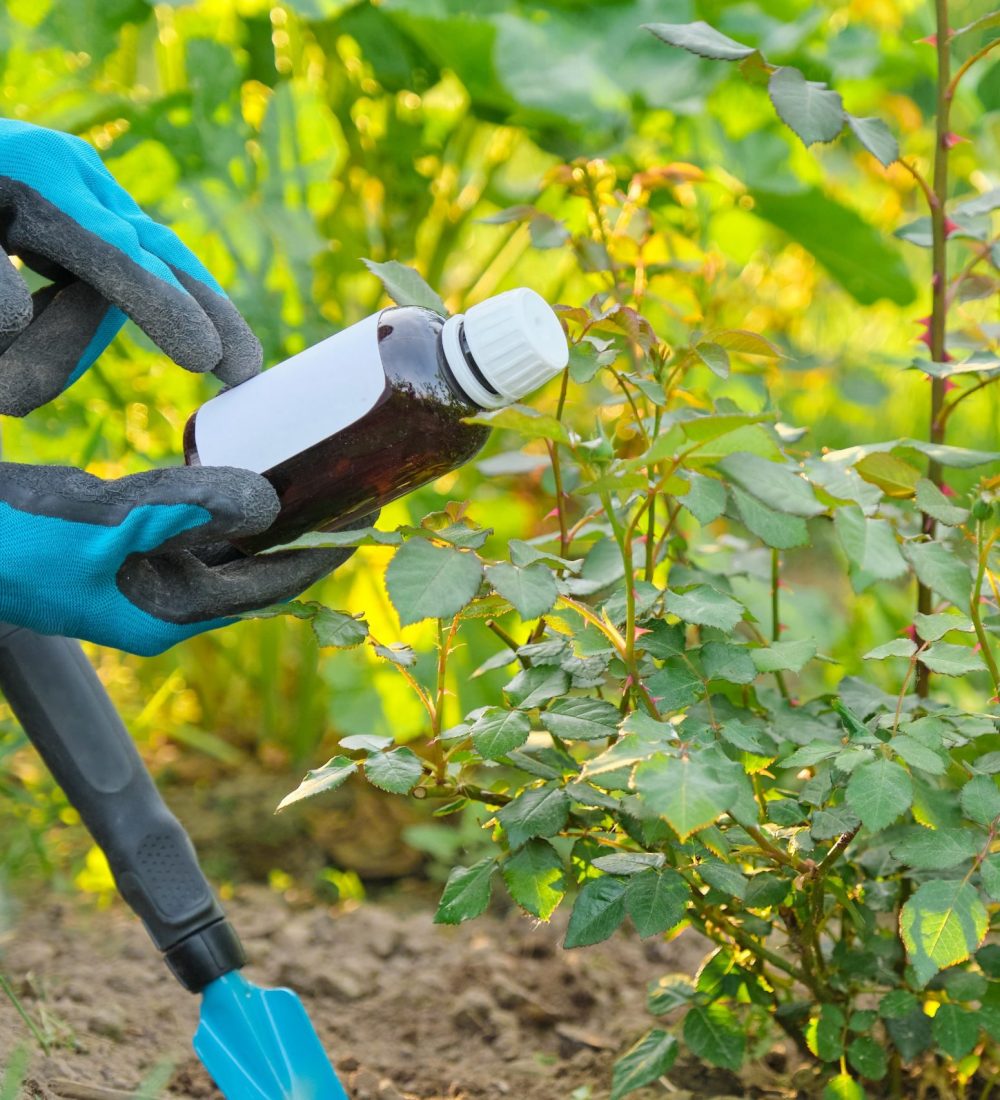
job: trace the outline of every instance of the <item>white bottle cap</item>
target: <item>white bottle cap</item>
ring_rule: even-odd
[[[517,288],[488,299],[449,319],[443,329],[442,340],[448,363],[457,382],[471,400],[483,408],[498,408],[512,403],[535,390],[566,367],[569,353],[565,335],[556,314],[540,295],[528,288]]]

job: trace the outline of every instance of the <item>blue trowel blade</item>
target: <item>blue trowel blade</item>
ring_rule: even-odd
[[[231,972],[209,984],[204,990],[199,1025],[193,1041],[195,1051],[227,1100],[348,1100],[300,999],[288,989],[262,989],[247,981],[239,972]]]

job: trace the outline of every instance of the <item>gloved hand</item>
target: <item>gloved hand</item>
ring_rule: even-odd
[[[156,654],[192,635],[225,624],[233,614],[269,605],[299,592],[341,564],[350,550],[302,550],[247,557],[224,564],[210,564],[225,556],[219,542],[260,533],[272,523],[279,509],[277,496],[267,480],[249,471],[219,467],[161,469],[106,482],[74,468],[32,466],[0,462],[0,620],[28,627],[40,633],[82,638],[145,656]]]
[[[192,372],[213,371],[225,384],[238,384],[259,371],[261,359],[260,344],[212,276],[171,230],[152,221],[114,180],[92,147],[79,138],[19,121],[0,119],[0,413],[21,417],[56,396],[88,368],[112,340],[129,315],[171,359]],[[53,283],[33,295],[8,258],[11,253]]]
[[[47,633],[82,638],[145,655],[158,653],[186,637],[232,621],[232,615],[292,597],[343,562],[349,551],[297,551],[232,561],[227,540],[265,531],[278,513],[278,500],[270,484],[257,474],[237,469],[176,467],[105,482],[72,468],[22,466],[0,462],[0,619]],[[170,230],[151,221],[111,177],[93,148],[78,138],[17,121],[0,119],[0,414],[22,416],[56,396],[88,368],[113,339],[128,315],[178,364],[196,372],[210,371],[230,386],[244,381],[260,370],[261,345],[210,274]],[[53,283],[32,295],[7,256],[14,255]]]

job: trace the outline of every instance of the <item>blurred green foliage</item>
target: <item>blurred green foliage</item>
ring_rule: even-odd
[[[835,78],[849,111],[887,118],[909,157],[925,168],[932,151],[933,59],[910,44],[931,32],[930,7],[915,0],[769,0],[758,4],[705,0],[302,0],[291,3],[221,0],[151,5],[143,0],[11,0],[0,12],[0,113],[83,135],[97,147],[120,182],[199,253],[245,312],[272,364],[375,310],[386,299],[360,257],[412,262],[455,310],[511,285],[531,285],[552,301],[581,302],[601,286],[594,263],[552,237],[548,221],[484,223],[498,211],[526,201],[576,227],[586,225],[586,206],[561,183],[557,166],[578,157],[601,158],[612,180],[648,173],[651,212],[670,244],[671,283],[655,308],[660,332],[736,327],[765,333],[789,355],[765,382],[785,422],[810,426],[814,448],[926,433],[926,381],[907,367],[930,292],[926,259],[890,236],[920,211],[915,182],[900,166],[884,169],[852,141],[808,151],[775,119],[764,92],[718,65],[663,47],[638,29],[643,22],[702,19],[821,80]],[[168,782],[197,781],[256,762],[293,776],[329,751],[344,732],[388,732],[417,734],[423,715],[391,668],[377,666],[362,651],[320,656],[306,623],[277,619],[245,623],[148,660],[91,650],[102,676],[157,772]],[[16,461],[74,463],[105,477],[179,461],[182,426],[211,385],[174,367],[132,325],[92,372],[57,401],[22,422],[3,422],[5,457]],[[8,723],[0,732],[5,804],[17,821],[0,856],[12,874],[64,865],[80,836],[53,826],[74,819]],[[389,509],[388,524],[422,515],[449,498],[472,500],[503,540],[538,533],[549,482],[486,460]],[[965,82],[953,113],[954,128],[970,141],[953,152],[955,192],[985,190],[990,183],[976,167],[1000,157],[1000,62],[985,63]],[[388,554],[366,549],[318,593],[330,605],[364,611],[376,633],[397,634],[380,576]],[[834,592],[814,607],[827,651],[864,650],[900,615],[893,593],[866,596],[852,621],[833,618]],[[496,679],[469,677],[495,647],[486,633],[451,659],[466,710],[493,701]],[[955,415],[952,432],[968,447],[992,446],[997,407],[992,397]],[[766,400],[764,374],[750,371],[717,383],[717,394],[757,407]],[[955,0],[954,23],[979,15],[974,0]]]

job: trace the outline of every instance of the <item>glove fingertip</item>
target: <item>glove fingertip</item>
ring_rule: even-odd
[[[221,355],[211,370],[226,386],[236,386],[260,372],[263,358],[262,346],[236,307],[224,293],[176,266],[171,266],[171,270],[184,289],[195,299],[214,325],[220,341]]]

